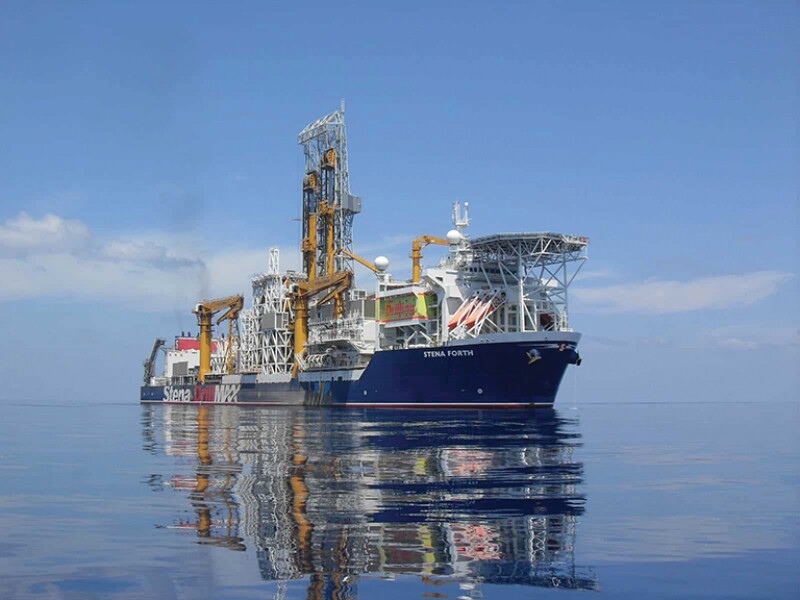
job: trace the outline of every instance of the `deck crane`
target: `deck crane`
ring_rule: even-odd
[[[412,283],[419,283],[421,276],[421,269],[422,249],[432,244],[448,246],[451,243],[444,239],[427,235],[422,235],[413,240],[412,245],[412,250],[410,257],[412,260]]]
[[[338,250],[338,252],[347,256],[370,270],[377,275],[385,272],[388,267],[388,259],[381,256],[377,257],[374,263],[367,260],[343,248]]]
[[[241,294],[212,300],[205,300],[197,304],[193,312],[197,316],[198,324],[200,328],[200,362],[198,376],[199,382],[204,383],[207,375],[211,369],[212,320],[215,314],[222,310],[227,309],[216,321],[218,325],[224,320],[228,320],[229,330],[229,336],[226,354],[226,368],[228,373],[233,373],[234,369],[232,352],[234,323],[238,318],[239,312],[244,308],[244,298]]]
[[[143,362],[144,372],[143,381],[145,386],[149,386],[154,373],[155,363],[156,357],[159,349],[163,348],[166,342],[164,339],[158,338],[155,341],[148,359]]]
[[[296,359],[294,370],[296,374],[299,365],[299,361],[304,351],[308,335],[308,322],[309,300],[313,297],[327,290],[329,292],[317,301],[317,306],[321,306],[334,299],[339,297],[352,286],[353,274],[347,270],[309,280],[297,282],[297,289],[294,295],[294,309],[295,313],[294,332],[294,350]],[[340,314],[334,316],[339,319]],[[337,302],[337,308],[341,305]]]

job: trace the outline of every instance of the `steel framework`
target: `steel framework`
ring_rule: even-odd
[[[216,349],[212,351],[210,361],[210,374],[221,375],[229,373],[228,363],[230,355],[234,365],[240,365],[238,355],[241,347],[240,338],[238,331],[238,322],[234,326],[236,334],[226,338],[215,338],[214,340]]]
[[[241,313],[241,330],[240,359],[241,371],[253,373],[284,374],[291,373],[294,361],[293,350],[293,334],[290,324],[294,318],[291,300],[287,283],[298,277],[288,274],[280,274],[279,248],[270,248],[268,272],[252,278],[253,296],[253,306]]]
[[[506,289],[516,289],[516,304],[502,311],[503,316],[514,315],[510,328],[508,320],[502,329],[517,331],[569,330],[567,290],[587,258],[588,238],[554,233],[513,233],[485,236],[471,240],[466,252],[473,265],[470,269],[474,278],[495,285],[501,282]],[[472,336],[477,335],[480,331],[472,329]]]
[[[361,211],[361,199],[350,193],[344,106],[343,100],[340,109],[308,125],[298,136],[298,143],[303,146],[306,161],[305,166],[306,173],[303,186],[303,240],[309,240],[309,247],[305,248],[306,258],[304,262],[305,271],[309,278],[344,271],[353,271],[353,259],[338,250],[353,251],[353,237],[352,230],[354,215]]]

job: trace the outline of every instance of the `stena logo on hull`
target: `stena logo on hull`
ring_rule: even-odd
[[[193,389],[168,386],[165,386],[163,400],[164,402],[179,403],[185,402],[212,403],[233,403],[237,402],[241,386],[238,384],[223,384],[215,386],[204,386],[198,385]]]
[[[192,402],[192,389],[183,389],[169,386],[165,386],[164,391],[164,402]]]
[[[240,389],[240,385],[236,384],[222,384],[217,387],[215,402],[220,403],[232,403],[237,402]]]

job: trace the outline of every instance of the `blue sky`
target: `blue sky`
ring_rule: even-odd
[[[355,227],[356,248],[369,257],[386,253],[397,277],[409,273],[408,246],[412,236],[447,232],[452,201],[470,201],[473,235],[518,230],[558,230],[591,237],[590,260],[573,293],[572,325],[584,333],[584,363],[565,383],[562,396],[570,402],[653,400],[777,400],[798,395],[798,232],[800,64],[800,8],[796,2],[612,2],[403,5],[306,3],[125,3],[5,2],[0,7],[0,300],[5,319],[2,361],[11,384],[0,391],[0,401],[135,401],[143,358],[153,339],[195,326],[190,308],[199,295],[249,292],[248,274],[265,269],[267,247],[278,244],[288,265],[295,263],[302,155],[295,136],[307,123],[346,102],[352,190],[365,199]]]

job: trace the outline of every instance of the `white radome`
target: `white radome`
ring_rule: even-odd
[[[457,245],[463,240],[463,236],[457,229],[451,229],[446,235],[447,240],[450,245]]]
[[[378,256],[374,262],[375,266],[379,271],[383,272],[387,270],[389,266],[389,259],[384,256]]]

